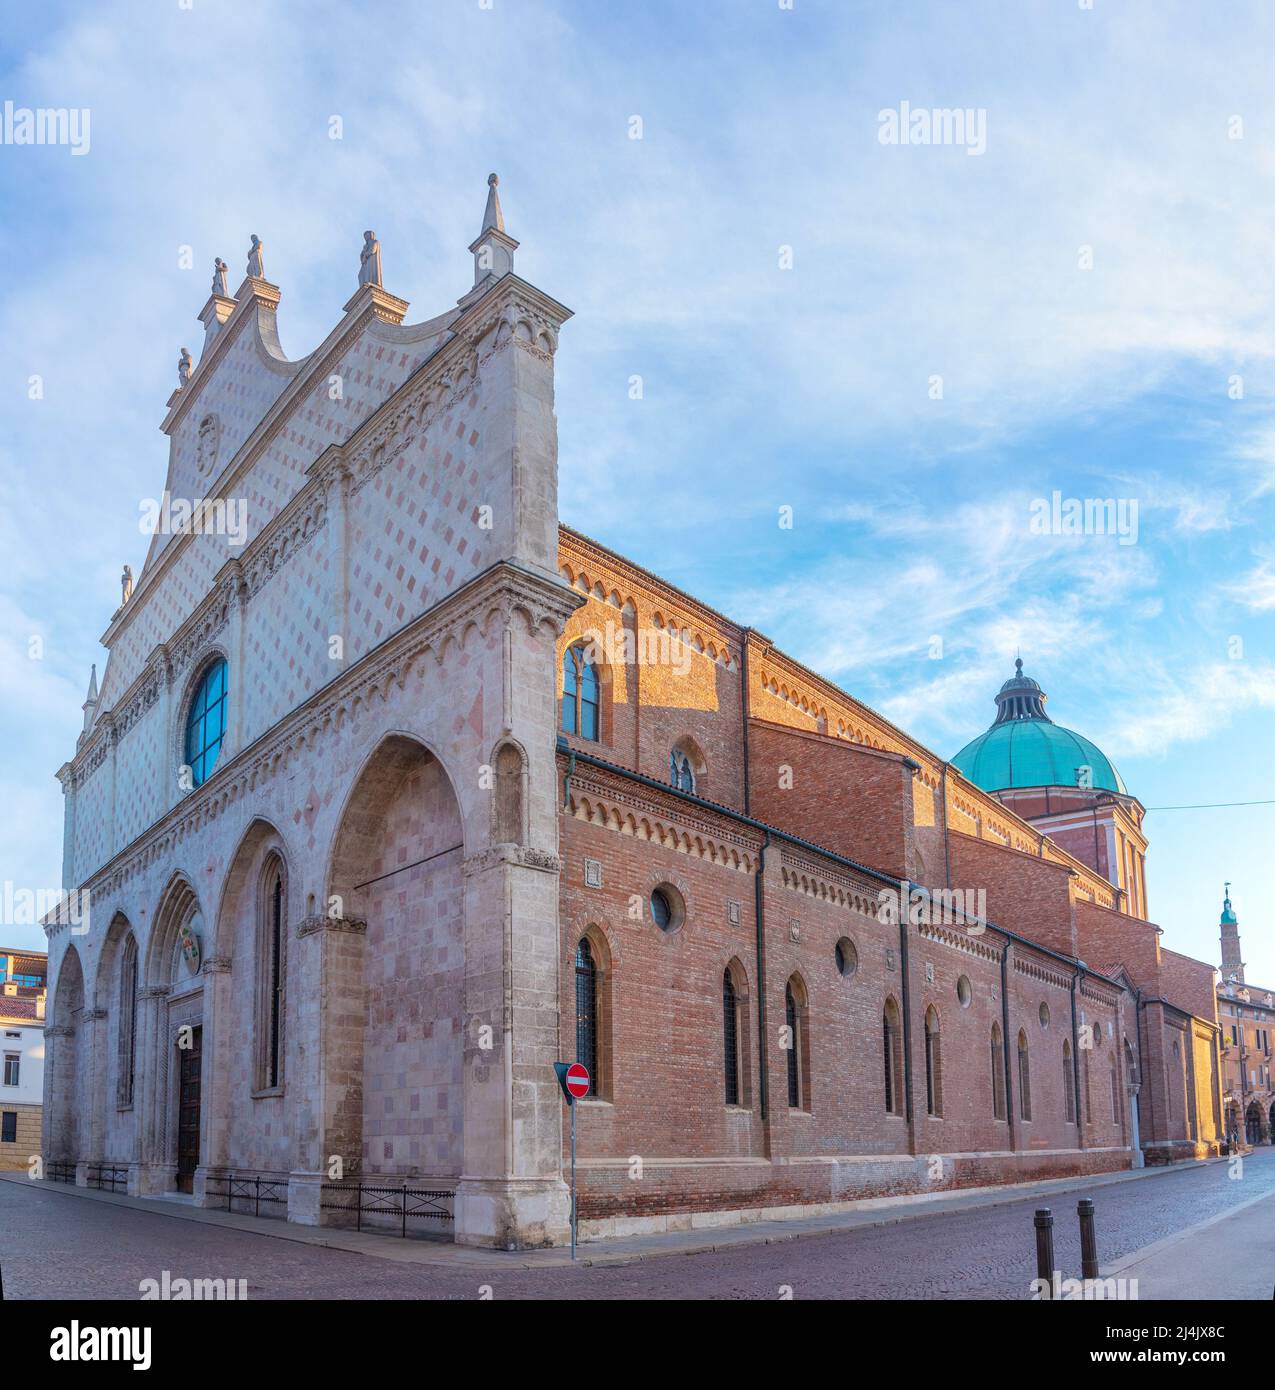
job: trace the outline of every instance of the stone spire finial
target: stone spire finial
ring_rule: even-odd
[[[499,182],[498,176],[493,172],[488,179],[488,195],[480,236],[468,247],[475,257],[474,288],[458,302],[463,305],[473,302],[491,284],[513,271],[513,254],[519,243],[506,233],[497,187]]]
[[[86,699],[83,703],[82,708],[84,714],[83,729],[85,734],[88,730],[92,722],[98,699],[98,689],[95,664],[93,664]]]
[[[488,185],[489,189],[480,236],[489,230],[493,229],[504,232],[505,228],[502,211],[497,190],[499,181],[497,173],[492,172],[488,178]]]

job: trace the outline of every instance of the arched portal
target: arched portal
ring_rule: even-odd
[[[102,1017],[96,1044],[101,1050],[94,1072],[93,1116],[95,1131],[91,1157],[113,1162],[128,1162],[135,1157],[136,1131],[133,1122],[133,1107],[138,1065],[138,993],[142,980],[137,938],[127,917],[120,911],[112,919],[102,943],[93,992],[94,1011]]]
[[[84,975],[78,951],[73,944],[67,947],[59,968],[51,1021],[46,1030],[46,1064],[52,1076],[46,1091],[50,1098],[45,1159],[50,1162],[77,1162],[82,1156],[82,1137],[86,1137],[85,1097],[81,1095],[81,1028],[86,1027]]]
[[[148,1085],[142,1103],[142,1149],[146,1172],[141,1181],[141,1190],[195,1192],[195,1178],[204,1146],[203,964],[208,942],[202,910],[190,881],[180,873],[171,878],[155,916],[146,951],[142,1004],[146,1013],[143,1031],[149,1045]]]
[[[1248,1106],[1245,1117],[1246,1142],[1251,1146],[1257,1146],[1261,1141],[1262,1117],[1261,1108],[1257,1101],[1253,1101]]]
[[[385,738],[360,773],[343,813],[332,850],[326,921],[330,940],[340,941],[326,956],[324,996],[357,1007],[363,1022],[361,1041],[346,1028],[325,1033],[344,1048],[344,1056],[325,1043],[324,1072],[341,1103],[324,1118],[332,1153],[343,1156],[346,1171],[459,1177],[462,1168],[464,1015],[463,871],[464,843],[461,808],[441,762],[419,742],[401,734]]]
[[[249,823],[230,862],[216,916],[216,927],[206,966],[202,1098],[206,1119],[203,1163],[221,1183],[225,1171],[271,1173],[289,1172],[293,1158],[285,1109],[289,1051],[295,1051],[294,1012],[305,1005],[307,991],[294,980],[298,929],[303,916],[301,891],[287,842],[277,827],[260,816]]]

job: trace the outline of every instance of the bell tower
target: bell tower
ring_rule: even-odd
[[[1220,920],[1221,958],[1221,972],[1224,985],[1232,980],[1240,985],[1244,984],[1244,964],[1242,959],[1238,928],[1238,919],[1229,898],[1229,882],[1224,885],[1224,902]]]

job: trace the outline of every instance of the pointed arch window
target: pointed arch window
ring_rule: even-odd
[[[903,1114],[902,1056],[900,1017],[895,1000],[889,999],[883,1012],[882,1023],[885,1105],[887,1113],[899,1115]]]
[[[925,1055],[927,1098],[927,1113],[934,1117],[942,1117],[942,1087],[939,1021],[936,1009],[930,1005],[925,1016]]]
[[[588,658],[586,643],[578,643],[565,650],[563,661],[562,727],[565,733],[574,734],[592,741],[600,741],[600,701],[601,685],[597,665]]]
[[[133,1104],[136,1063],[136,1008],[138,977],[138,956],[135,938],[130,931],[125,939],[121,959],[119,987],[119,1016],[118,1052],[119,1064],[117,1098],[119,1106],[128,1106]]]
[[[213,771],[225,736],[227,720],[227,663],[220,658],[207,669],[198,684],[187,711],[184,745],[185,762],[191,768],[192,786],[200,786]]]
[[[1065,1119],[1067,1123],[1076,1123],[1076,1103],[1075,1074],[1071,1050],[1069,1042],[1064,1040],[1062,1047],[1062,1055],[1064,1079],[1064,1091]]]
[[[262,875],[258,916],[259,925],[257,959],[257,1019],[258,1089],[275,1090],[283,1084],[284,1062],[286,957],[286,887],[283,863],[277,854],[271,856]]]
[[[789,1109],[811,1110],[811,1039],[807,1012],[808,1000],[804,981],[795,973],[787,982],[785,988],[785,1021],[787,1026],[788,1042],[786,1053],[787,1088]]]
[[[674,748],[670,755],[670,779],[673,786],[683,792],[695,793],[695,775],[693,766],[687,753],[683,749]]]
[[[1020,1116],[1023,1121],[1031,1121],[1031,1102],[1029,1045],[1025,1031],[1020,1030],[1017,1046]]]
[[[727,1105],[736,1106],[740,1104],[739,1027],[739,1001],[730,970],[728,967],[723,974],[723,1031],[725,1098]]]
[[[1003,1121],[1007,1119],[1005,1063],[1005,1055],[1001,1032],[998,1024],[994,1023],[991,1030],[990,1047],[993,1108],[994,1119]]]
[[[597,970],[591,946],[587,938],[581,938],[577,946],[575,964],[576,1028],[576,1060],[586,1067],[592,1078],[596,1078],[598,1070]]]
[[[785,989],[786,1022],[789,1036],[789,1044],[787,1052],[787,1077],[788,1103],[790,1108],[800,1108],[801,1095],[800,1086],[798,1017],[796,1003],[790,982]]]

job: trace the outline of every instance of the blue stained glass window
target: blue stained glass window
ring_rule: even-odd
[[[219,660],[203,675],[192,699],[186,720],[185,758],[192,771],[193,786],[201,785],[213,771],[226,730],[226,661]]]

